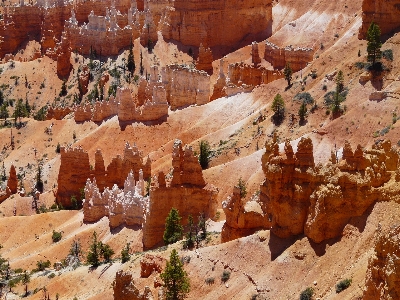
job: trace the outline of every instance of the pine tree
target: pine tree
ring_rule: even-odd
[[[298,114],[300,119],[300,123],[304,123],[307,111],[307,107],[305,102],[304,100],[299,109],[299,110]]]
[[[293,71],[292,70],[289,63],[286,63],[284,70],[284,75],[289,87],[291,86],[291,83]]]
[[[9,117],[9,113],[8,108],[6,103],[3,103],[0,108],[0,118],[4,119],[5,122],[8,117]]]
[[[199,146],[200,150],[199,159],[198,157],[201,166],[203,170],[208,168],[209,163],[210,159],[210,146],[208,142],[209,141],[201,140]]]
[[[192,215],[189,215],[188,218],[189,230],[187,234],[186,233],[186,238],[185,247],[188,248],[192,248],[194,245],[195,240],[194,231],[194,224]]]
[[[144,72],[143,61],[143,56],[141,51],[140,54],[140,75],[142,76]]]
[[[284,116],[285,110],[285,106],[284,101],[281,95],[279,94],[277,94],[274,99],[271,107],[274,112],[274,116],[273,116],[275,123],[280,123],[282,120]]]
[[[97,240],[97,234],[95,230],[93,233],[92,239],[92,243],[90,246],[89,251],[87,255],[87,262],[93,266],[93,267],[97,267],[99,265],[100,261],[99,259],[100,255],[100,249],[99,244]]]
[[[103,257],[103,258],[105,261],[106,262],[110,262],[111,258],[111,256],[115,253],[113,249],[107,244],[105,244],[100,241],[98,245],[99,245],[100,252]]]
[[[369,27],[367,33],[367,53],[368,53],[367,57],[368,61],[372,62],[372,67],[374,67],[377,60],[380,60],[382,56],[381,49],[382,44],[380,40],[381,32],[379,26],[373,22],[372,22]]]
[[[333,115],[338,114],[341,112],[341,102],[345,101],[344,100],[344,98],[341,93],[343,92],[344,88],[344,79],[343,72],[340,70],[338,73],[335,82],[336,80],[336,90],[334,94],[334,97],[332,107],[332,111]]]
[[[207,235],[206,226],[206,220],[203,213],[201,213],[198,218],[198,227],[202,232],[200,237],[203,241],[205,239]]]
[[[179,212],[176,208],[172,208],[168,215],[166,219],[164,235],[163,236],[164,244],[166,245],[174,243],[181,239],[183,231],[183,227],[180,223],[181,217],[179,216]]]
[[[336,81],[336,92],[340,93],[343,92],[344,88],[344,76],[342,71],[340,69],[339,71],[336,78],[335,83]]]
[[[133,74],[135,71],[135,64],[134,60],[133,49],[132,40],[131,40],[129,52],[128,58],[127,67],[130,73]]]
[[[190,290],[190,284],[189,279],[187,274],[183,268],[183,264],[180,259],[176,250],[177,249],[173,249],[170,256],[170,260],[167,262],[166,267],[164,271],[160,276],[164,283],[165,293],[166,300],[179,300],[184,299]]]
[[[59,94],[60,97],[65,96],[67,95],[67,91],[66,82],[64,79],[63,81],[60,93]]]
[[[25,286],[25,296],[29,295],[28,294],[28,284],[30,281],[30,276],[25,269],[23,276],[22,277],[22,282]]]

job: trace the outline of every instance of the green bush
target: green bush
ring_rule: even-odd
[[[54,243],[60,241],[62,238],[62,234],[63,233],[59,232],[53,230],[52,237],[52,239]]]
[[[336,284],[336,293],[340,293],[342,291],[346,289],[351,285],[352,281],[352,279],[345,279]]]
[[[305,290],[301,292],[300,296],[300,300],[311,300],[314,293],[314,292],[313,288],[309,287],[305,289]]]
[[[386,49],[388,50],[384,50],[382,53],[383,58],[384,58],[390,61],[393,61],[393,53],[392,49]]]
[[[225,283],[226,282],[230,279],[231,272],[228,270],[224,270],[221,276],[221,281]]]
[[[213,277],[208,277],[207,279],[206,277],[205,283],[209,285],[210,285],[214,284],[215,280],[215,278]]]

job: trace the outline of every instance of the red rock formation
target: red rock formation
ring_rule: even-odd
[[[79,83],[81,92],[81,96],[82,95],[86,94],[88,90],[88,86],[90,77],[90,72],[87,65],[85,65],[79,75]]]
[[[254,67],[258,67],[261,63],[261,59],[259,55],[258,47],[258,43],[257,42],[253,42],[252,45],[252,53],[251,51],[252,57],[252,64]]]
[[[201,43],[199,49],[199,54],[196,63],[196,69],[205,71],[206,72],[211,76],[213,72],[213,68],[212,63],[214,59],[213,60],[213,55],[211,49],[208,47],[204,47]]]
[[[49,107],[47,111],[46,120],[52,120],[50,119],[60,120],[62,119],[70,113],[72,112],[72,109],[68,107],[62,108],[64,107]]]
[[[57,75],[61,78],[67,78],[72,68],[72,66],[70,62],[71,52],[71,48],[70,50],[68,43],[67,38],[64,34],[61,39],[61,41],[59,45],[56,49],[57,57]]]
[[[88,102],[87,104],[82,104],[78,106],[74,107],[74,118],[76,122],[81,122],[90,121],[92,118],[92,113],[91,106]]]
[[[400,240],[400,227],[398,225],[384,231],[379,228],[375,244],[375,253],[369,260],[365,284],[366,288],[363,295],[363,299],[367,300],[380,299],[400,299],[400,250],[399,246]]]
[[[258,85],[270,83],[271,82],[284,77],[284,74],[279,71],[271,70],[267,69],[263,67],[255,67],[242,63],[229,64],[229,70],[228,81],[227,86],[232,85],[239,87],[243,85],[252,87],[251,89]],[[230,93],[227,91],[228,95]]]
[[[169,65],[161,70],[162,82],[166,90],[167,100],[171,107],[171,109],[175,109],[179,107],[196,104],[199,105],[205,104],[209,102],[210,94],[210,76],[205,72],[194,69],[190,69],[189,67],[177,65]]]
[[[400,25],[400,3],[396,0],[376,0],[378,1],[370,0],[363,0],[362,9],[362,25],[359,30],[359,39],[365,39],[369,27],[372,21],[378,24],[381,30],[381,34],[384,35],[391,33],[399,29]]]
[[[143,278],[147,278],[154,272],[161,273],[165,267],[166,265],[166,259],[162,258],[162,257],[157,255],[145,254],[145,256],[141,259],[140,263],[141,269],[141,277]]]
[[[58,179],[57,202],[65,207],[72,207],[71,196],[75,195],[76,199],[80,199],[80,189],[84,188],[87,178],[91,178],[90,173],[91,173],[88,153],[81,148],[66,149],[65,147],[61,147],[60,151],[61,155],[61,161]]]
[[[263,212],[259,203],[255,201],[244,202],[245,199],[241,199],[239,187],[235,186],[233,190],[233,195],[223,202],[223,207],[226,217],[226,221],[223,227],[221,235],[221,241],[226,242],[234,239],[252,234],[259,229],[267,227],[268,223],[268,219],[265,217]]]
[[[223,64],[223,59],[220,60],[219,76],[215,85],[214,84],[213,92],[212,97],[211,95],[210,101],[223,97],[226,97],[227,95],[225,88],[226,86],[226,77],[224,73]]]
[[[13,194],[17,193],[18,187],[18,181],[15,168],[14,165],[11,165],[10,170],[9,177],[7,183],[7,189],[9,189],[11,193],[12,194]]]
[[[274,68],[279,70],[284,68],[287,63],[289,64],[294,73],[306,67],[308,62],[313,61],[314,49],[310,48],[293,48],[292,46],[288,46],[284,48],[280,48],[274,44],[266,40],[265,47],[264,59],[272,64]]]
[[[349,143],[345,144],[343,151],[343,159],[337,164],[334,154],[331,162],[324,166],[314,166],[313,149],[311,139],[301,138],[295,155],[289,141],[285,145],[285,155],[280,155],[276,141],[266,143],[266,151],[262,159],[262,165],[266,180],[261,187],[260,204],[264,215],[268,220],[254,224],[246,223],[240,224],[241,214],[245,214],[240,203],[232,203],[226,205],[226,209],[237,207],[232,214],[228,209],[227,213],[226,232],[228,237],[230,228],[236,229],[236,227],[245,229],[262,227],[269,228],[278,236],[284,238],[295,235],[303,234],[318,243],[328,239],[340,236],[344,227],[351,217],[360,216],[374,203],[378,201],[400,201],[400,176],[398,176],[399,156],[388,141],[373,146],[372,150],[363,151],[360,145],[353,153]]]
[[[164,181],[160,173],[158,182],[162,184],[150,190],[150,201],[145,223],[143,227],[143,245],[145,249],[151,248],[162,242],[163,233],[165,229],[165,220],[172,207],[178,209],[179,213],[182,218],[183,224],[187,224],[188,215],[197,216],[201,213],[204,213],[206,217],[215,215],[215,211],[211,211],[215,208],[215,192],[206,188],[200,165],[197,159],[194,155],[190,146],[183,149],[181,141],[178,140],[174,142],[172,167],[174,167],[173,176],[170,186],[164,186]]]
[[[121,270],[116,273],[116,277],[113,283],[113,294],[115,300],[149,300],[154,299],[150,289],[146,286],[142,294],[135,285],[131,274]]]
[[[123,158],[118,156],[112,160],[105,171],[103,158],[99,149],[95,155],[95,169],[91,171],[90,166],[88,153],[81,148],[67,149],[61,146],[61,162],[58,181],[57,201],[65,207],[71,207],[70,199],[73,194],[79,200],[81,194],[80,190],[85,187],[88,179],[96,178],[96,185],[101,192],[107,187],[112,187],[115,183],[119,189],[124,188],[126,178],[132,169],[135,178],[140,178],[140,170],[143,170],[143,178],[146,179],[151,176],[151,162],[149,158],[144,163],[142,151],[141,153],[134,144],[133,148],[127,143],[125,149]],[[92,195],[97,195],[94,191]],[[90,217],[91,222],[94,219]],[[96,197],[95,204],[98,199]]]

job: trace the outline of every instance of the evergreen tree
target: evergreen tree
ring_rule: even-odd
[[[127,67],[130,73],[133,74],[135,71],[135,65],[133,51],[133,47],[132,40],[131,40],[129,52],[128,58]]]
[[[166,267],[164,271],[160,276],[164,283],[165,293],[166,300],[179,300],[184,299],[190,290],[190,284],[189,279],[187,274],[183,268],[183,264],[180,259],[176,250],[177,249],[173,249],[170,256],[170,260],[167,262]]]
[[[100,241],[99,244],[100,252],[103,257],[103,258],[105,261],[106,262],[110,262],[111,258],[111,256],[115,253],[113,249],[107,244],[105,244]]]
[[[163,238],[165,245],[171,244],[176,242],[181,239],[183,231],[183,227],[180,223],[181,217],[179,216],[179,212],[176,208],[172,208],[168,215],[166,219],[165,228]]]
[[[144,72],[143,61],[142,51],[141,53],[140,51],[140,75],[142,76]]]
[[[289,63],[286,63],[284,70],[284,75],[289,87],[291,86],[291,83],[293,71],[292,70]]]
[[[373,22],[372,22],[369,27],[367,33],[367,54],[368,52],[367,58],[369,62],[372,62],[372,67],[374,67],[377,60],[380,60],[382,56],[381,49],[382,44],[380,40],[381,32],[379,26]]]
[[[202,232],[200,236],[200,237],[203,241],[205,239],[207,235],[206,226],[206,220],[203,213],[201,213],[198,218],[198,227]]]
[[[87,255],[87,262],[93,266],[93,267],[97,267],[99,265],[100,261],[99,259],[100,255],[100,250],[99,244],[97,238],[97,234],[95,230],[93,233],[92,239],[92,243],[89,248],[89,251]]]
[[[280,123],[282,120],[284,116],[285,110],[285,106],[284,101],[281,95],[279,94],[277,94],[274,99],[271,107],[274,112],[273,120],[274,118],[275,123]]]
[[[336,84],[336,92],[341,93],[343,92],[344,88],[344,76],[342,71],[340,69],[335,80]]]
[[[9,116],[8,105],[5,103],[3,103],[0,107],[0,117],[2,120],[3,118],[5,122],[6,120]]]
[[[60,93],[59,94],[60,97],[65,96],[67,95],[67,91],[66,82],[64,79],[63,81]]]
[[[0,88],[0,105],[2,105],[4,101],[4,97],[3,92]]]
[[[300,123],[304,123],[307,111],[307,107],[305,102],[304,100],[299,109],[299,110],[298,114],[300,119]]]
[[[188,218],[189,230],[187,234],[186,235],[185,247],[188,248],[192,248],[194,245],[195,240],[194,231],[194,224],[192,215],[189,215]]]
[[[41,194],[43,191],[43,182],[41,178],[42,168],[40,164],[39,163],[38,167],[36,179],[36,188]]]
[[[208,142],[209,141],[201,140],[199,146],[200,150],[199,159],[198,157],[201,166],[203,170],[208,168],[209,163],[210,159],[210,146]]]
[[[25,269],[23,276],[22,274],[22,282],[25,286],[25,296],[29,295],[28,294],[28,284],[30,281],[30,276]]]
[[[128,262],[130,260],[130,256],[129,251],[130,245],[128,242],[125,247],[122,249],[121,253],[121,257],[122,263]]]
[[[25,106],[26,116],[29,117],[32,109],[29,103],[27,98],[26,97]]]

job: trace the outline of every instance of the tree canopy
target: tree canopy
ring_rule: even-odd
[[[367,33],[367,51],[368,55],[367,58],[369,62],[373,62],[372,63],[373,68],[375,64],[378,60],[380,60],[382,56],[381,48],[382,44],[380,40],[381,34],[380,28],[379,27],[376,23],[372,22],[369,27]]]
[[[183,232],[183,228],[181,224],[180,223],[181,217],[179,216],[179,212],[176,208],[172,208],[168,215],[166,219],[165,228],[163,238],[165,245],[171,244],[176,242],[181,239]]]

